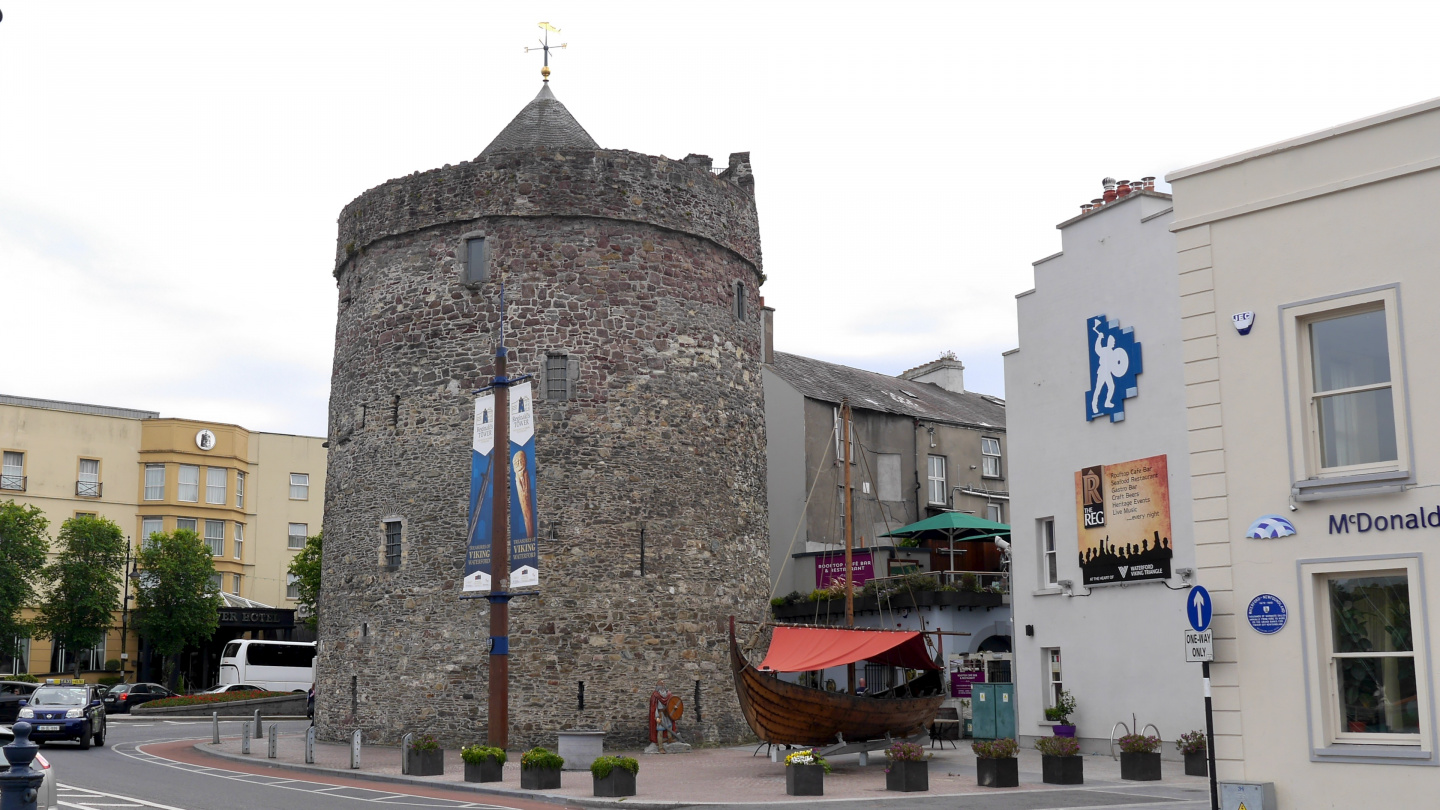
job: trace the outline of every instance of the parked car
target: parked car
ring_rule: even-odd
[[[37,810],[54,810],[57,806],[57,800],[55,770],[52,764],[39,752],[30,765],[31,769],[41,771],[45,776],[37,797]],[[13,741],[14,737],[11,725],[0,725],[0,746],[7,745]],[[23,684],[31,687],[36,684]]]
[[[88,750],[92,744],[103,747],[106,734],[106,718],[102,700],[93,685],[78,680],[66,679],[48,679],[29,696],[27,704],[20,709],[17,720],[28,721],[34,726],[30,738],[37,743],[65,740],[76,740],[82,750]]]
[[[257,686],[246,684],[223,684],[195,694],[217,694],[229,692],[248,691],[263,691]]]
[[[174,696],[174,694],[161,685],[152,683],[135,683],[133,684],[119,684],[111,687],[103,699],[106,712],[121,713],[127,712],[135,706],[151,701]]]
[[[38,684],[25,682],[11,681],[0,681],[0,723],[9,724],[16,720],[22,699],[28,699],[29,695],[34,691]]]

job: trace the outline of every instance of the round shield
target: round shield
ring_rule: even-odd
[[[681,718],[683,714],[683,702],[677,695],[671,695],[665,704],[665,714],[673,721],[678,722]]]

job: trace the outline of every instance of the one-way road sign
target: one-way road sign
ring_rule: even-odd
[[[1206,662],[1214,660],[1213,647],[1213,630],[1208,629],[1200,632],[1187,629],[1183,631],[1186,657],[1186,662]]]
[[[1187,619],[1195,632],[1203,632],[1209,627],[1213,612],[1213,603],[1208,592],[1204,587],[1197,585],[1191,588],[1186,597],[1186,609]]]

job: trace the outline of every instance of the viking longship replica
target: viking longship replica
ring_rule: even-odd
[[[748,661],[735,638],[733,616],[730,623],[730,646],[732,670],[741,709],[752,730],[764,743],[841,747],[876,740],[906,738],[922,730],[925,724],[934,718],[945,697],[934,671],[941,669],[928,652],[922,632],[854,628],[852,564],[853,538],[850,465],[844,464],[846,628],[776,625],[766,656],[757,668]],[[857,694],[854,665],[861,662],[918,670],[927,674],[874,696]],[[844,665],[849,671],[847,692],[831,691],[781,680],[779,674],[819,671]],[[839,425],[841,447],[849,447],[850,402],[842,397]]]
[[[833,692],[781,680],[778,674],[822,670],[863,661],[925,671],[940,669],[926,649],[922,633],[839,628],[775,626],[767,655],[757,668],[743,654],[736,639],[732,620],[730,630],[731,663],[739,702],[747,723],[763,743],[814,746],[911,737],[935,716],[945,697],[939,688],[928,694],[914,694],[903,685],[878,696]]]

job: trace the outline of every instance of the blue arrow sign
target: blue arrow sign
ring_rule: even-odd
[[[1208,592],[1204,587],[1197,585],[1191,588],[1187,595],[1186,611],[1188,620],[1191,626],[1197,633],[1203,632],[1209,627],[1213,612],[1213,603]]]

